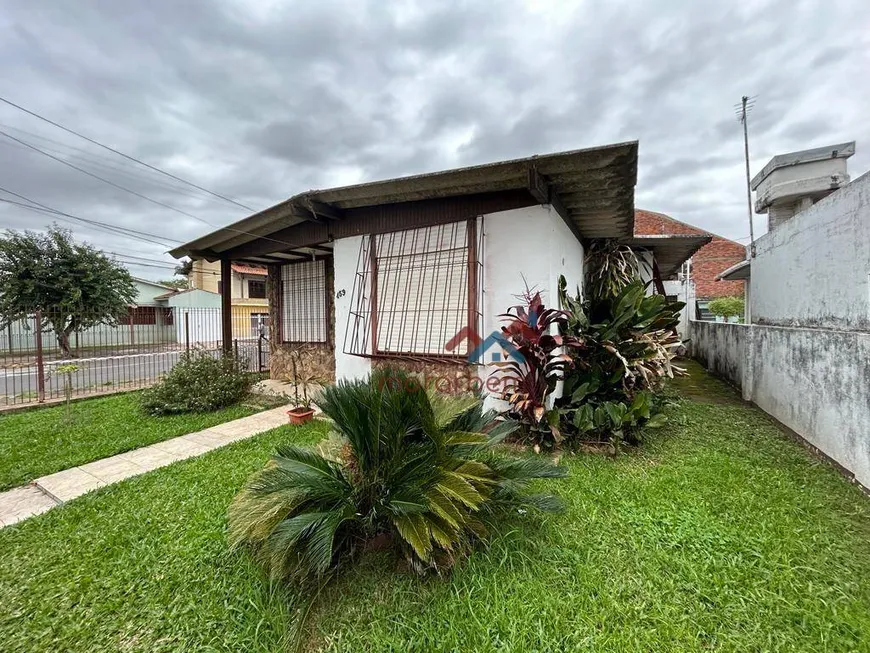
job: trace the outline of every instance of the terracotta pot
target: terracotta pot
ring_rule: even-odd
[[[298,425],[303,424],[312,419],[314,413],[313,409],[301,407],[295,407],[287,412],[291,424]]]

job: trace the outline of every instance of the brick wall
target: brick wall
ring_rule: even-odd
[[[716,281],[715,276],[735,264],[745,259],[745,249],[743,245],[708,232],[660,213],[643,210],[635,210],[635,235],[711,235],[713,239],[692,256],[692,277],[695,283],[695,293],[698,300],[727,296],[742,296],[744,292],[744,281]]]

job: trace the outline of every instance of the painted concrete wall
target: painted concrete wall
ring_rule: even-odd
[[[558,278],[564,274],[572,294],[583,282],[583,247],[557,214],[545,205],[484,215],[479,227],[482,231],[483,292],[482,303],[482,337],[500,328],[502,323],[497,316],[520,301],[515,296],[522,293],[526,285],[542,292],[545,303],[554,307],[558,300]],[[362,378],[372,370],[370,359],[343,353],[343,345],[350,312],[362,236],[334,240],[336,345],[335,358],[337,379]],[[485,381],[496,368],[491,365],[480,367],[480,377]],[[485,359],[491,361],[491,351]]]
[[[690,350],[695,358],[713,373],[727,380],[739,388],[743,386],[744,374],[747,364],[746,358],[747,354],[746,342],[749,326],[741,324],[720,323],[707,321],[691,321],[692,340]]]
[[[335,380],[348,380],[365,378],[371,371],[371,361],[367,358],[344,353],[343,349],[350,312],[361,244],[364,236],[356,236],[334,240],[333,245],[334,279],[334,302],[336,335],[335,340]]]
[[[756,241],[756,256],[752,262],[751,314],[753,322],[763,324],[818,327],[847,330],[870,331],[870,172],[788,220]]]
[[[558,280],[560,275],[565,275],[569,292],[575,293],[577,287],[583,287],[584,253],[582,245],[550,206],[534,206],[486,215],[483,221],[484,247],[483,316],[482,337],[501,328],[503,322],[498,316],[520,301],[515,297],[527,287],[541,291],[545,306],[558,306]],[[478,372],[484,382],[498,369],[492,365],[483,365]],[[494,399],[488,398],[485,405],[489,408],[498,405]],[[485,361],[491,363],[491,352],[486,352]]]
[[[870,333],[827,329],[693,322],[693,355],[711,369],[739,385],[744,398],[753,402],[829,456],[854,475],[857,481],[870,488]]]
[[[134,303],[140,306],[156,306],[163,305],[162,303],[153,299],[157,296],[164,295],[172,289],[155,284],[149,283],[143,280],[134,279],[134,283],[136,290],[136,296]]]

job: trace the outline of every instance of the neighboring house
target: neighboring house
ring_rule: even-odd
[[[666,294],[686,303],[685,315],[680,326],[680,333],[684,338],[688,337],[687,325],[690,319],[714,319],[708,308],[709,301],[718,297],[744,296],[744,281],[718,281],[716,276],[746,258],[746,248],[741,244],[680,221],[661,213],[638,209],[635,213],[635,236],[706,236],[710,239],[694,253],[680,268],[669,275],[664,275]]]
[[[264,266],[238,263],[233,263],[231,279],[229,284],[233,310],[233,333],[236,338],[251,338],[258,334],[261,326],[268,328],[269,322],[269,305],[266,292],[267,270]],[[191,273],[188,278],[192,289],[202,290],[218,295],[223,295],[224,283],[220,276],[220,263],[200,259],[194,260]]]
[[[564,275],[572,289],[584,283],[584,243],[593,238],[633,239],[637,144],[633,142],[304,193],[173,250],[173,256],[222,260],[222,278],[230,279],[239,263],[268,266],[268,289],[272,317],[271,370],[273,378],[288,378],[290,352],[298,351],[305,373],[326,380],[360,378],[378,366],[392,364],[436,378],[442,389],[467,389],[488,380],[503,352],[496,346],[488,350],[479,343],[498,343],[489,336],[500,328],[503,314],[526,288],[542,291],[546,305],[556,305],[559,275]],[[655,243],[641,242],[653,252],[673,239],[657,238]]]

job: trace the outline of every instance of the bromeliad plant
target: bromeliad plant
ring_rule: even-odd
[[[559,510],[561,503],[552,495],[526,493],[531,479],[564,476],[565,470],[541,459],[504,459],[490,449],[516,427],[508,422],[493,423],[496,413],[483,411],[479,397],[447,398],[428,393],[419,382],[399,371],[388,369],[376,372],[366,381],[342,382],[323,391],[319,404],[324,414],[332,419],[345,444],[331,457],[290,445],[282,446],[263,471],[256,472],[228,510],[231,545],[248,545],[272,577],[322,583],[344,563],[378,542],[389,542],[418,571],[447,569],[479,539],[486,535],[488,518],[500,509],[526,507],[547,511]]]
[[[511,406],[510,415],[521,422],[530,437],[548,444],[557,444],[562,439],[558,424],[558,412],[547,408],[547,399],[572,365],[572,353],[583,345],[582,338],[562,334],[566,327],[569,314],[564,311],[545,307],[539,293],[528,290],[522,296],[524,303],[512,307],[501,316],[507,323],[502,329],[502,335],[513,348],[507,360],[495,364],[500,367],[505,388],[503,397]]]

